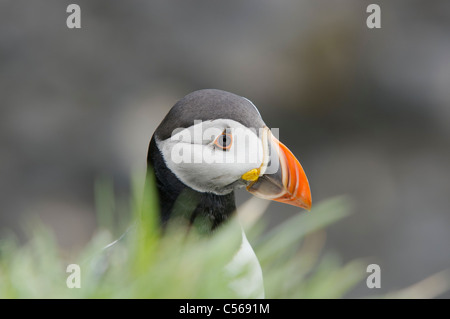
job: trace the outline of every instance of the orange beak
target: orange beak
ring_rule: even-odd
[[[247,187],[247,190],[254,195],[261,198],[268,199],[280,202],[310,210],[312,202],[309,183],[305,173],[300,163],[288,148],[277,139],[271,135],[270,142],[270,161],[265,173]]]

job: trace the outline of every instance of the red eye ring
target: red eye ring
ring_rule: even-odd
[[[214,144],[218,147],[223,150],[228,150],[231,148],[233,140],[232,135],[224,132],[222,134],[218,136],[214,142]]]

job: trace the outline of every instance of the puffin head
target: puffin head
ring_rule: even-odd
[[[278,140],[273,132],[267,127],[255,105],[249,99],[227,92],[214,89],[206,89],[190,93],[175,104],[155,131],[149,148],[148,162],[154,169],[161,198],[172,198],[167,192],[177,193],[179,188],[187,188],[202,194],[208,194],[218,198],[232,194],[235,189],[244,188],[255,196],[285,203],[310,210],[311,206],[311,196],[309,184],[302,166],[289,149]],[[175,189],[172,184],[180,184]]]

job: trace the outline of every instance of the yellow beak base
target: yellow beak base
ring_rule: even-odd
[[[252,169],[241,176],[242,179],[248,181],[254,182],[255,181],[259,178],[260,170],[261,169]]]

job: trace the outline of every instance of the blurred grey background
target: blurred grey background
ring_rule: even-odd
[[[298,157],[306,171],[315,203],[335,195],[349,194],[355,202],[355,213],[327,230],[327,249],[334,250],[346,261],[361,257],[373,257],[382,268],[382,288],[374,292],[361,284],[349,297],[371,296],[408,286],[450,266],[450,1],[363,1],[359,0],[295,1],[119,1],[1,0],[0,6],[0,237],[12,231],[20,233],[23,222],[37,215],[54,229],[63,248],[76,249],[87,242],[95,229],[94,181],[102,176],[111,176],[118,195],[130,193],[130,174],[144,172],[148,142],[156,126],[174,103],[189,92],[203,88],[219,88],[247,97],[255,103],[269,127],[280,128],[280,138]],[[380,4],[382,12],[382,29],[371,30],[366,27],[366,8],[369,3]],[[81,29],[68,29],[66,8],[71,2],[81,5]],[[295,208],[280,204],[271,204],[269,214],[277,222],[299,212]],[[247,196],[243,191],[238,200],[243,201]]]

